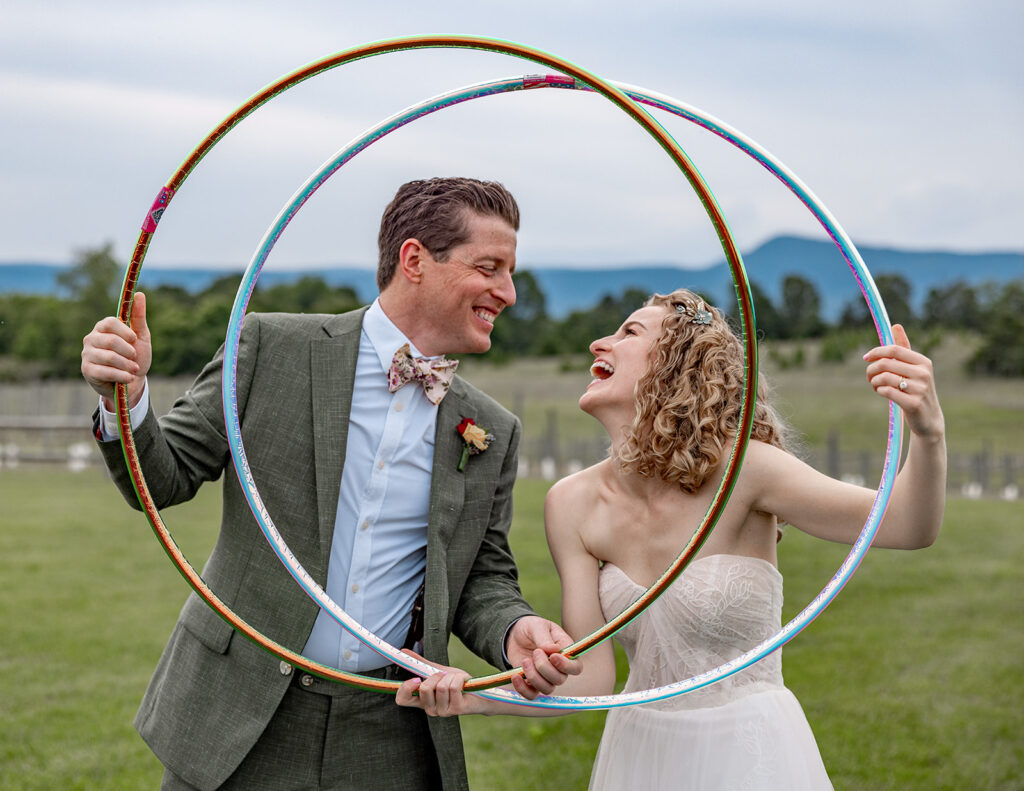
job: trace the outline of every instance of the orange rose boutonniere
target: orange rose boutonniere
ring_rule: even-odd
[[[462,473],[465,469],[469,456],[479,454],[488,448],[489,443],[496,438],[486,430],[476,424],[472,418],[463,418],[457,427],[457,431],[465,443],[457,469]]]

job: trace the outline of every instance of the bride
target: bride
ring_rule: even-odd
[[[575,639],[590,634],[640,596],[674,560],[702,518],[717,488],[734,439],[743,390],[743,349],[720,312],[686,289],[654,296],[612,335],[591,343],[593,379],[580,399],[580,408],[600,421],[612,441],[609,458],[553,485],[544,504],[547,538],[562,583],[562,625]],[[740,655],[779,631],[783,588],[775,554],[783,522],[825,540],[850,544],[859,536],[876,492],[826,477],[786,451],[785,430],[759,384],[754,424],[741,472],[724,513],[697,556],[663,595],[617,635],[630,661],[626,692],[661,686],[704,672]],[[779,651],[714,685],[660,702],[610,711],[591,780],[590,789],[828,789],[832,788],[801,705],[783,683]],[[910,429],[909,451],[873,546],[909,549],[930,546],[939,532],[944,506],[946,460],[943,419],[928,358],[911,350],[904,328],[894,326],[895,344],[867,352],[867,379],[877,393],[901,406]],[[405,681],[397,696],[399,705],[420,707],[434,717],[474,713],[552,716],[565,711],[523,707],[462,694],[465,672],[450,667],[426,679]],[[550,657],[549,671],[573,675],[560,689],[565,695],[605,695],[614,691],[615,667],[612,646],[606,640],[572,664],[558,653]],[[536,695],[517,677],[512,685],[528,698]]]

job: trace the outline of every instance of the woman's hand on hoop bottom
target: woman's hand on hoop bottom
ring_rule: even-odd
[[[432,662],[407,649],[402,650],[406,653],[436,667],[439,671],[423,679],[415,678],[405,681],[398,690],[396,700],[399,706],[423,709],[428,716],[437,717],[490,713],[489,701],[474,695],[463,693],[463,686],[471,676],[460,668],[442,666]]]

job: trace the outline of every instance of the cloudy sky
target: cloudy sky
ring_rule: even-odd
[[[206,133],[250,94],[305,63],[365,42],[405,35],[469,33],[512,40],[554,53],[602,76],[676,97],[728,122],[774,153],[811,187],[859,244],[975,251],[1024,249],[1024,159],[1021,142],[1024,125],[1024,5],[1016,0],[864,0],[853,2],[731,0],[694,2],[660,0],[487,3],[452,0],[418,3],[300,0],[284,3],[6,0],[0,25],[0,260],[68,261],[74,251],[112,241],[120,258],[129,256],[143,216],[158,190]],[[702,266],[721,257],[714,233],[687,184],[663,151],[632,121],[602,98],[580,92],[536,91],[478,100],[419,121],[379,142],[344,168],[311,200],[284,234],[268,267],[372,264],[379,213],[402,180],[433,175],[464,174],[504,181],[520,199],[524,215],[519,254],[522,265],[652,262]],[[365,129],[408,105],[470,83],[546,70],[508,56],[457,49],[383,55],[332,71],[300,85],[248,118],[201,163],[172,202],[152,243],[147,265],[243,266],[281,206],[319,165]],[[721,203],[742,250],[780,233],[822,235],[799,204],[765,171],[739,152],[678,119],[657,114],[701,169]]]

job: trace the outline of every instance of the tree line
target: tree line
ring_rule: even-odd
[[[81,340],[98,318],[113,313],[124,269],[109,246],[78,252],[73,266],[57,276],[62,295],[0,294],[0,381],[79,376]],[[912,308],[910,283],[900,275],[886,274],[875,278],[891,319],[926,335],[925,345],[934,344],[945,331],[971,332],[980,338],[977,350],[967,364],[972,373],[1002,376],[1024,376],[1024,279],[976,288],[962,281],[930,290],[917,314]],[[596,305],[559,319],[548,315],[545,296],[532,272],[523,269],[514,275],[518,301],[496,322],[487,359],[500,362],[524,356],[572,355],[584,352],[592,340],[612,333],[648,295],[640,288],[631,288],[618,295],[605,295]],[[238,284],[237,274],[223,276],[196,294],[170,284],[147,289],[147,317],[156,350],[152,371],[158,375],[195,374],[222,344]],[[798,275],[784,277],[779,298],[773,301],[759,283],[751,286],[760,340],[820,339],[821,361],[840,361],[854,349],[868,345],[874,337],[870,314],[862,299],[850,300],[833,324],[822,318],[820,293],[812,282]],[[318,276],[305,276],[292,282],[265,287],[258,285],[250,302],[249,310],[339,314],[363,304],[352,288],[331,286]],[[803,364],[803,346],[799,344],[788,354],[773,346],[769,352],[781,365]],[[739,308],[731,307],[730,318],[736,321]]]

